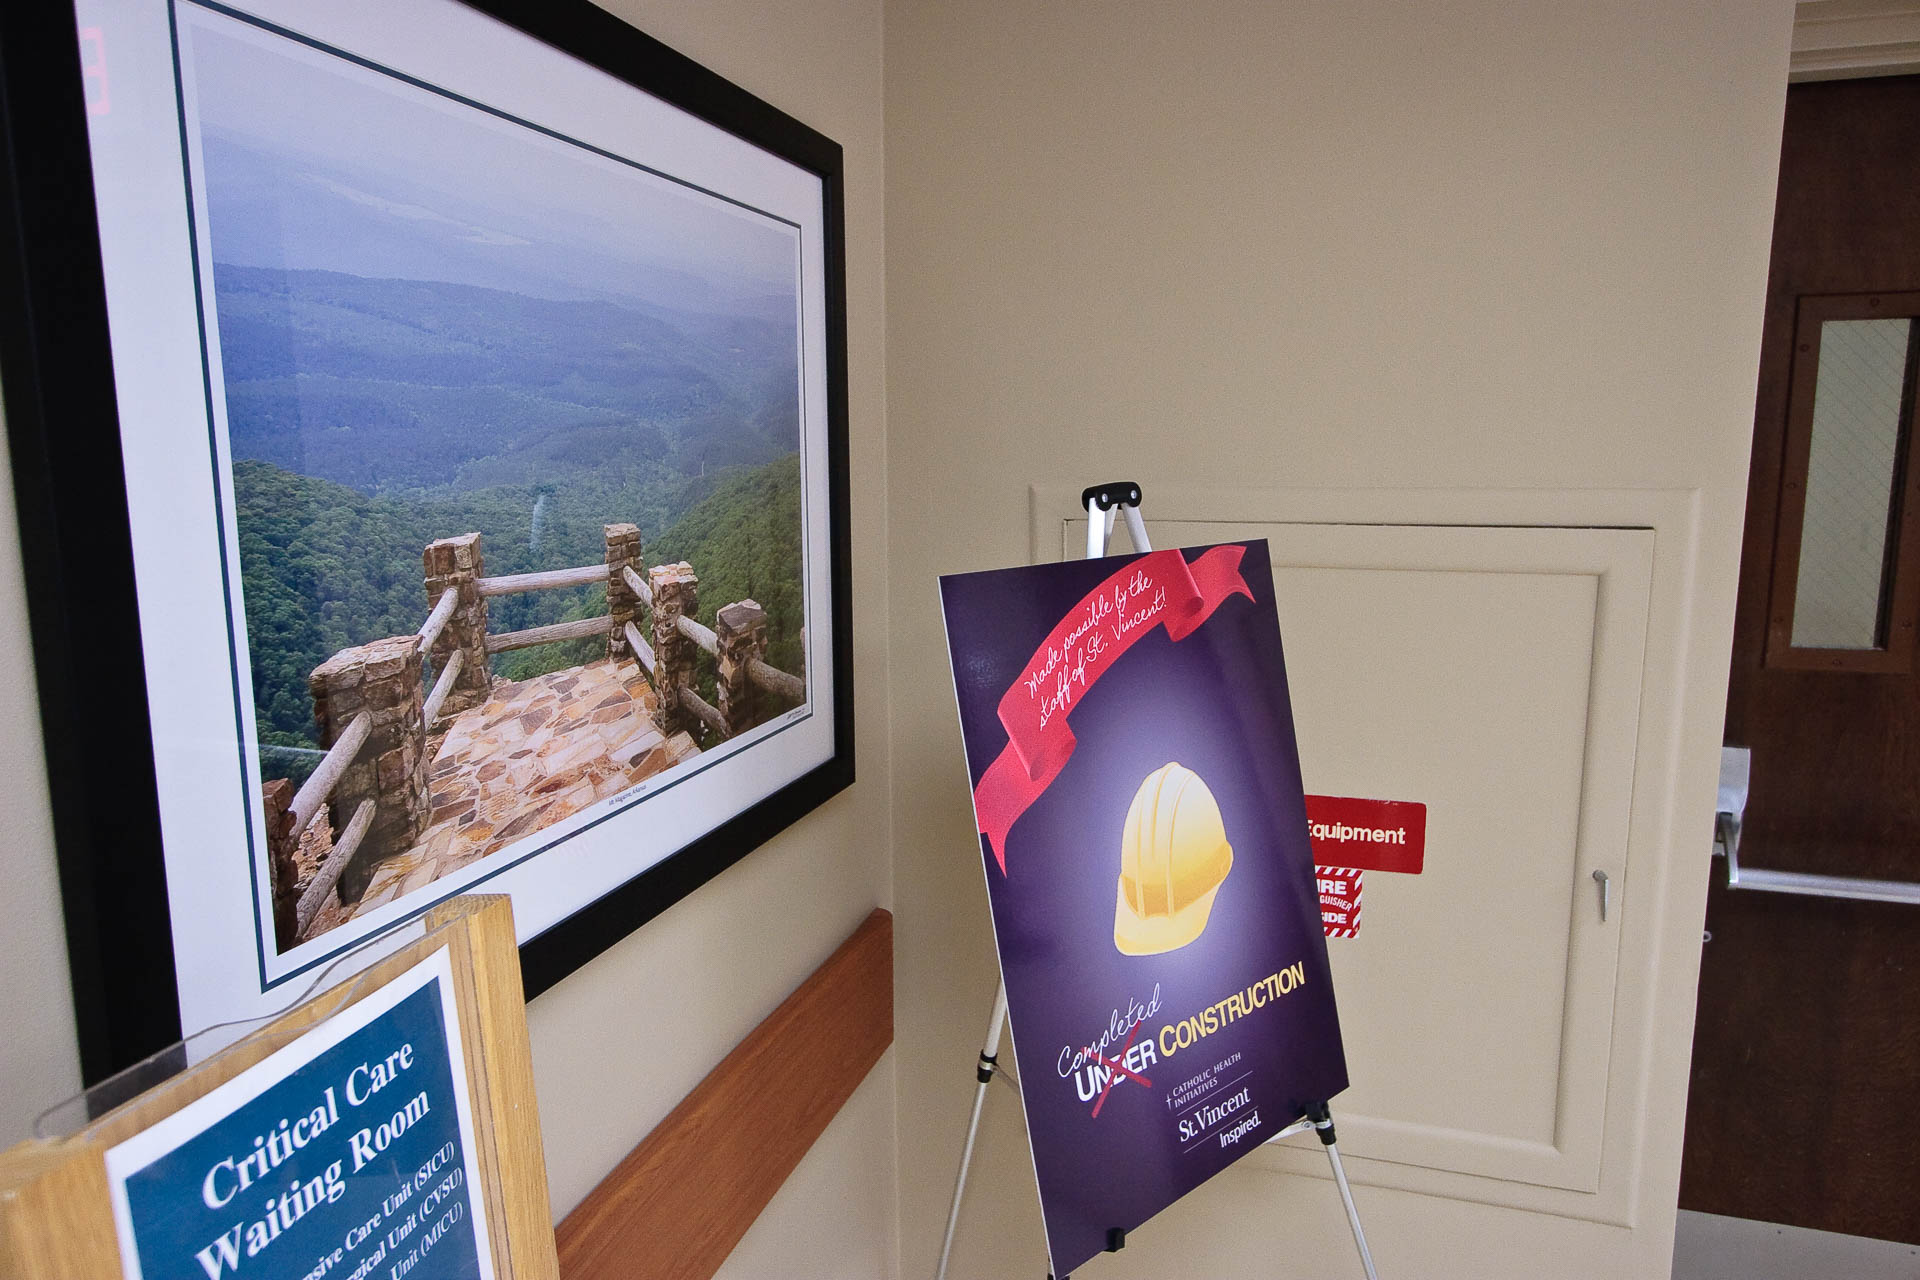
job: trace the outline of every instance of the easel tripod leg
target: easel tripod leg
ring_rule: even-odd
[[[998,986],[989,1025],[976,1071],[977,1085],[935,1279],[945,1280],[960,1209],[987,1090],[993,1076],[1001,1036],[1007,1016],[1007,994],[1004,979]],[[1088,514],[1086,553],[1089,559],[1104,557],[1109,543],[1116,506],[1124,514],[1136,551],[1152,550],[1139,509],[1139,485],[1123,482],[1104,487],[1110,491],[1109,506],[1103,509],[1091,489],[1081,495]]]
[[[1366,1276],[1370,1280],[1378,1279],[1340,1156],[1336,1144],[1328,1143],[1326,1149]]]
[[[1367,1280],[1379,1280],[1374,1265],[1335,1139],[1335,1133],[1329,1109],[1323,1103],[1309,1109],[1307,1114],[1326,1150]]]
[[[991,1017],[976,1070],[977,1084],[936,1274],[936,1280],[945,1280],[959,1213],[984,1104],[996,1065],[999,1045],[1007,1014],[1007,994],[1003,980],[997,989]]]

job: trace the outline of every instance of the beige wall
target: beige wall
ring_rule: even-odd
[[[1784,0],[1673,6],[1612,0],[1532,7],[1473,0],[1454,4],[1014,3],[1009,0],[893,0],[887,8],[887,189],[895,883],[900,943],[898,1026],[902,1274],[930,1272],[995,971],[933,578],[1026,559],[1029,485],[1132,479],[1194,487],[1660,488],[1697,491],[1700,523],[1687,613],[1670,642],[1684,677],[1683,810],[1657,818],[1665,827],[1656,1024],[1633,1273],[1663,1274],[1672,1220],[1714,764],[1723,699],[1791,12]],[[1275,1274],[1282,1253],[1346,1248],[1326,1185],[1242,1166],[1137,1236],[1101,1275]],[[1040,1275],[1044,1256],[1017,1108],[995,1090],[956,1256],[956,1276]],[[1423,1207],[1378,1189],[1368,1195],[1384,1274],[1451,1274],[1437,1258],[1474,1259],[1481,1275],[1542,1274],[1539,1239],[1509,1213],[1481,1206]],[[1593,1241],[1605,1230],[1585,1223],[1562,1238]]]
[[[79,1089],[80,1075],[52,842],[51,819],[28,631],[16,512],[7,454],[0,449],[0,653],[9,657],[0,667],[0,884],[5,884],[9,921],[0,934],[0,1061],[0,1147],[27,1136],[37,1114]]]
[[[1128,476],[1236,486],[1647,487],[1698,489],[1702,535],[1684,647],[1686,743],[1701,811],[1673,815],[1676,831],[1701,826],[1718,732],[1790,11],[1784,0],[1669,6],[1602,0],[1584,5],[1013,4],[988,0],[891,0],[867,0],[782,9],[741,0],[616,0],[612,10],[840,141],[847,148],[860,784],[545,996],[530,1009],[556,1211],[564,1210],[875,904],[893,899],[899,918],[899,1041],[729,1264],[729,1275],[880,1275],[892,1272],[896,1067],[901,1273],[930,1269],[994,968],[934,596],[933,576],[1027,558],[1027,485]],[[0,1126],[17,1136],[38,1100],[77,1084],[11,511],[0,514],[0,806],[0,861],[13,921],[0,938]],[[1288,1230],[1337,1241],[1337,1219],[1284,1216],[1288,1178],[1232,1173],[1102,1267],[1108,1274],[1236,1274],[1270,1270]],[[1039,1275],[1038,1219],[1015,1106],[996,1090],[959,1255],[966,1275]],[[1648,1185],[1672,1184],[1695,958],[1665,957],[1661,1045],[1648,1110],[1675,1133],[1655,1150]],[[1700,875],[1675,874],[1674,919],[1699,915]],[[1655,1242],[1671,1221],[1671,1195],[1640,1207]],[[1500,1212],[1474,1206],[1459,1223],[1502,1236]]]
[[[529,1012],[555,1211],[564,1212],[875,907],[889,903],[883,278],[881,16],[878,0],[840,0],[777,12],[747,0],[705,0],[699,5],[623,0],[612,11],[840,142],[846,152],[858,763],[859,783],[532,1004]],[[0,874],[10,917],[0,947],[0,1144],[24,1135],[34,1111],[79,1085],[9,479],[0,476],[0,711]],[[894,1272],[893,1081],[890,1057],[876,1068],[729,1262],[726,1275],[813,1274],[877,1278]],[[807,1263],[796,1272],[790,1248],[804,1241]]]
[[[849,934],[875,905],[889,905],[885,485],[881,16],[878,0],[843,0],[786,11],[740,0],[685,5],[661,0],[622,0],[604,7],[839,142],[846,153],[858,784],[531,1005],[529,1012],[556,1213],[570,1207],[730,1049]],[[893,1259],[893,1082],[890,1056],[874,1070],[821,1144],[729,1262],[726,1274],[745,1277],[787,1273],[786,1237],[818,1239],[820,1273],[857,1277],[889,1275]]]

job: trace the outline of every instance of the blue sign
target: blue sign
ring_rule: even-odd
[[[444,949],[396,980],[164,1121],[109,1151],[107,1159],[126,1275],[132,1280],[460,1280],[492,1275],[448,958]]]

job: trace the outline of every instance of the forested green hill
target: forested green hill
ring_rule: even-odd
[[[504,575],[603,562],[603,523],[638,524],[650,563],[686,558],[700,575],[703,622],[721,605],[752,596],[770,611],[773,663],[801,670],[798,342],[794,318],[775,305],[719,314],[652,301],[564,300],[461,284],[217,263],[214,276],[246,617],[261,743],[265,776],[299,775],[316,745],[307,674],[338,649],[416,630],[426,616],[421,550],[434,539],[480,531],[487,574]],[[488,605],[495,633],[604,614],[601,588],[495,597]],[[494,671],[514,680],[597,658],[604,644],[583,640],[496,656]]]
[[[644,546],[648,564],[687,561],[698,576],[699,619],[710,624],[717,607],[744,599],[756,600],[769,614],[768,663],[793,674],[804,673],[800,477],[798,454],[771,464],[729,476],[656,542]]]
[[[480,531],[487,573],[496,575],[595,563],[604,558],[603,523],[629,521],[640,524],[648,564],[686,559],[700,577],[700,619],[710,625],[716,608],[743,598],[757,599],[769,612],[771,664],[796,673],[802,670],[800,459],[794,453],[760,467],[730,469],[685,482],[666,505],[685,511],[664,533],[649,527],[612,485],[502,486],[431,497],[404,495],[371,497],[330,481],[298,475],[266,461],[240,460],[234,469],[245,601],[257,717],[262,743],[309,748],[317,745],[307,681],[308,672],[340,648],[417,630],[429,609],[422,581],[421,549],[435,538]],[[582,587],[490,599],[490,629],[505,631],[605,613],[604,590]],[[592,659],[604,652],[598,640],[499,654],[495,672],[515,679]],[[269,777],[295,772],[281,753],[263,764]],[[703,671],[703,686],[711,693],[711,671]]]

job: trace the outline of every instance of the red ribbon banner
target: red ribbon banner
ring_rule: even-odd
[[[1236,593],[1254,598],[1238,569],[1246,547],[1231,545],[1211,548],[1190,565],[1179,550],[1155,551],[1125,565],[1083,598],[1036,649],[1023,674],[1002,696],[997,710],[1010,742],[984,773],[973,794],[979,831],[987,836],[1003,875],[1006,871],[1005,844],[1009,829],[1059,774],[1077,745],[1067,717],[1087,692],[1133,644],[1163,624],[1171,640],[1179,642],[1203,624],[1225,600]]]

